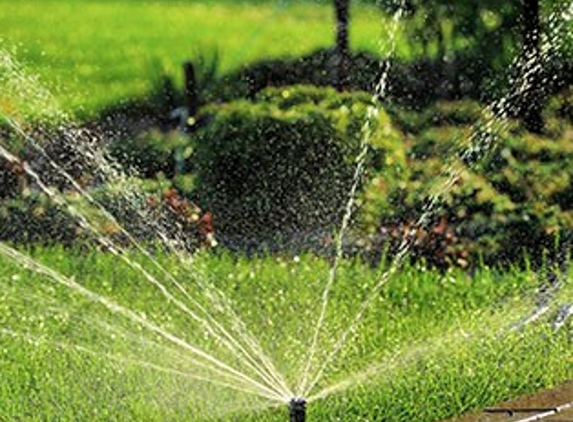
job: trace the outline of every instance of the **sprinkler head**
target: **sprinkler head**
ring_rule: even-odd
[[[290,422],[305,422],[306,414],[306,400],[303,398],[296,397],[292,398],[289,404]]]

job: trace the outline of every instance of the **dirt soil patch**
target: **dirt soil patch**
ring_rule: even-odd
[[[531,422],[535,421],[550,422],[573,422],[573,379],[558,387],[541,391],[533,394],[520,397],[482,410],[482,411],[470,413],[459,418],[450,420],[449,422]]]

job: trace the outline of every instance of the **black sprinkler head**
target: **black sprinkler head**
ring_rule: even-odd
[[[305,422],[306,414],[306,399],[296,397],[291,400],[289,404],[290,418],[290,422]]]

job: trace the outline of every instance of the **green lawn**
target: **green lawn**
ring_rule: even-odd
[[[0,420],[109,421],[224,420],[287,421],[286,405],[196,379],[237,382],[205,369],[205,361],[197,365],[197,355],[147,328],[151,322],[252,377],[260,378],[208,328],[178,308],[177,299],[202,316],[201,306],[236,339],[247,328],[291,387],[298,385],[309,363],[309,380],[327,363],[323,375],[309,394],[309,421],[434,421],[573,377],[570,328],[553,335],[545,324],[532,325],[522,332],[509,333],[508,327],[532,308],[531,292],[538,282],[532,272],[511,270],[503,274],[486,268],[472,276],[455,271],[442,274],[405,266],[374,297],[370,292],[380,279],[382,270],[344,260],[332,291],[314,355],[309,354],[329,267],[328,262],[314,257],[235,259],[225,255],[203,254],[193,262],[158,256],[158,262],[190,294],[187,298],[161,269],[141,255],[126,251],[119,257],[99,252],[84,253],[55,248],[35,250],[32,255],[72,283],[77,283],[133,312],[139,322],[104,304],[100,297],[86,295],[31,270],[37,265],[29,261],[27,270],[0,255],[0,374]],[[143,272],[126,264],[127,259],[140,264],[172,293],[176,300],[167,300],[163,293],[147,281]],[[357,325],[352,322],[362,303],[372,296],[373,302]],[[333,360],[330,356],[344,332],[348,332],[347,341]],[[558,300],[571,299],[571,288]],[[229,313],[229,302],[238,318]]]
[[[168,1],[44,0],[16,1],[0,0],[1,48],[13,53],[31,73],[37,73],[66,109],[89,114],[116,102],[146,93],[161,74],[166,73],[180,79],[182,61],[217,51],[221,56],[220,70],[224,72],[263,58],[300,55],[321,47],[331,46],[334,38],[333,11],[329,3],[290,1],[235,2],[231,1]],[[374,7],[357,4],[352,11],[351,41],[353,48],[377,51],[384,29],[381,15]]]
[[[385,281],[389,262],[376,269],[358,261],[342,260],[322,314],[324,293],[331,268],[329,260],[312,256],[235,257],[215,249],[192,257],[152,252],[149,256],[126,247],[127,236],[110,237],[115,228],[101,212],[90,213],[72,200],[98,238],[115,244],[105,252],[92,248],[36,247],[20,256],[0,243],[0,421],[186,421],[217,420],[287,421],[286,403],[261,397],[277,382],[260,374],[273,365],[295,395],[302,383],[309,398],[309,421],[435,421],[573,378],[572,323],[555,334],[546,322],[555,314],[556,306],[542,319],[519,332],[508,328],[533,308],[539,280],[534,272],[521,269],[495,270],[483,267],[472,274],[452,269],[442,273],[405,265]],[[275,1],[241,2],[225,1],[0,0],[0,70],[13,69],[0,79],[9,88],[0,99],[0,114],[20,116],[27,105],[30,112],[51,100],[39,89],[44,83],[66,111],[91,116],[110,104],[147,94],[162,72],[179,78],[181,61],[219,50],[223,73],[261,58],[302,54],[331,44],[334,35],[330,2]],[[375,9],[359,5],[353,10],[352,47],[375,51],[385,29]],[[572,285],[567,285],[554,300],[554,305],[573,301]],[[12,56],[23,65],[22,70],[5,59]],[[399,43],[401,56],[409,54],[404,43]],[[40,83],[25,76],[39,74]],[[261,349],[269,362],[258,356]]]

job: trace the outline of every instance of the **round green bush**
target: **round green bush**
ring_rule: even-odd
[[[306,86],[263,89],[252,101],[242,100],[210,107],[206,112],[211,115],[211,122],[195,135],[195,161],[200,204],[214,214],[216,231],[219,239],[243,243],[252,240],[256,245],[269,241],[275,243],[295,237],[299,239],[319,233],[327,233],[340,223],[352,182],[368,110],[372,106],[370,96],[365,93],[340,93],[332,89]],[[371,140],[373,145],[380,144],[382,136],[396,136],[386,113],[381,110],[370,122],[375,138]]]

